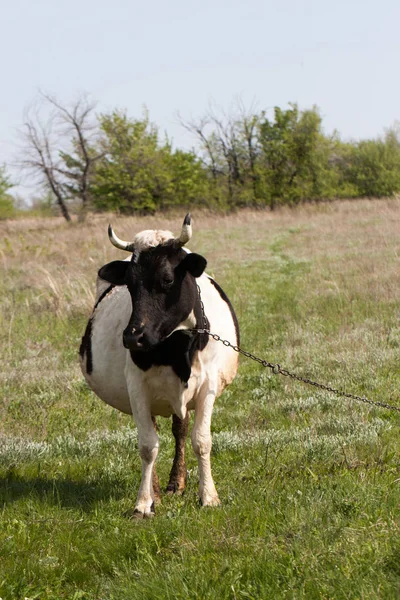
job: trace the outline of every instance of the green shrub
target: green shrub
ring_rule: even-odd
[[[355,187],[359,196],[379,197],[390,196],[400,191],[400,144],[395,132],[391,130],[386,135],[384,139],[370,140],[365,140],[353,145],[349,153],[348,160],[344,172],[344,177],[347,182]]]

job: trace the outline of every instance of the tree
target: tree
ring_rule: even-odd
[[[165,158],[170,176],[170,193],[164,204],[168,206],[185,206],[189,209],[194,204],[200,204],[207,205],[209,196],[211,192],[207,174],[201,162],[194,152],[189,152],[178,149],[173,152],[165,153]]]
[[[79,220],[84,220],[89,205],[90,193],[90,180],[95,164],[103,154],[97,150],[98,138],[98,124],[94,114],[95,104],[91,103],[86,96],[82,96],[69,106],[62,105],[53,96],[41,93],[39,100],[26,111],[26,116],[21,133],[23,141],[22,158],[17,163],[27,173],[33,175],[44,188],[52,193],[65,219],[71,221],[69,203],[73,200],[79,200]]]
[[[162,195],[166,185],[166,175],[158,147],[158,129],[150,122],[147,114],[141,119],[129,119],[125,112],[115,110],[112,114],[100,116],[100,125],[103,135],[102,142],[103,158],[97,166],[93,186],[96,208],[118,210],[128,213],[136,211],[153,212],[157,207],[158,200]]]
[[[212,178],[215,200],[219,203],[223,197],[227,195],[227,205],[232,206],[253,203],[258,195],[258,189],[259,175],[257,171],[257,128],[258,116],[246,111],[241,103],[237,102],[233,114],[227,114],[219,109],[210,108],[204,116],[197,120],[185,121],[180,117],[181,125],[188,131],[197,138],[200,147],[202,161]]]
[[[351,146],[347,154],[347,159],[343,169],[344,180],[356,189],[356,193],[360,196],[377,197],[390,196],[400,191],[400,142],[398,129],[392,128],[387,131],[384,138],[378,139],[363,140]]]
[[[14,212],[14,205],[12,196],[8,195],[8,191],[13,185],[10,181],[8,175],[7,176],[5,165],[0,166],[0,219],[4,219],[13,216]]]
[[[300,112],[296,104],[292,104],[288,110],[283,110],[278,107],[274,108],[274,120],[269,120],[263,113],[259,127],[259,142],[261,147],[263,168],[267,181],[266,186],[269,192],[269,203],[272,209],[280,202],[295,203],[309,199],[323,197],[321,173],[328,168],[327,140],[323,135],[321,129],[322,120],[316,107]]]
[[[94,204],[100,210],[116,210],[126,213],[136,212],[147,213],[177,205],[187,205],[194,201],[203,200],[207,195],[207,178],[199,160],[193,153],[180,150],[174,152],[168,140],[160,144],[158,129],[150,120],[146,111],[141,119],[130,119],[125,112],[116,111],[100,117],[103,157],[97,164],[92,181]]]
[[[251,182],[253,200],[256,204],[262,195],[262,189],[260,188],[261,178],[261,172],[259,166],[260,149],[258,136],[259,120],[259,116],[253,112],[251,108],[247,111],[243,103],[238,103],[240,117],[239,122],[239,129],[244,142],[246,161],[245,169],[249,175]]]

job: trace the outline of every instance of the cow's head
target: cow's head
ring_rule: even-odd
[[[147,351],[161,342],[178,328],[186,329],[195,327],[199,303],[195,278],[200,277],[206,266],[206,259],[200,255],[183,250],[183,246],[190,240],[192,232],[190,213],[184,219],[180,236],[176,238],[168,231],[144,231],[136,235],[132,243],[117,238],[110,225],[108,231],[111,243],[116,247],[132,253],[131,261],[114,261],[102,267],[99,271],[99,277],[114,285],[126,285],[131,296],[132,304],[132,314],[123,335],[123,344],[127,349],[135,351]]]

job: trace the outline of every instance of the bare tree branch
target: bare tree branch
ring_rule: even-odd
[[[62,105],[53,95],[41,92],[39,100],[26,111],[26,118],[21,131],[23,140],[22,157],[17,163],[23,170],[31,173],[49,190],[53,193],[57,203],[67,221],[71,220],[68,203],[77,198],[80,202],[79,221],[85,218],[90,202],[89,193],[90,179],[95,163],[105,155],[99,148],[99,133],[97,120],[94,114],[95,106],[86,96],[82,96],[69,106]]]
[[[212,176],[214,181],[221,172],[221,171],[218,167],[217,153],[212,143],[211,137],[206,135],[206,129],[210,122],[208,116],[202,118],[197,122],[193,120],[189,121],[184,121],[182,117],[178,114],[179,124],[190,133],[197,137],[206,153],[207,158],[210,163]],[[207,160],[202,162],[205,162],[208,166]]]

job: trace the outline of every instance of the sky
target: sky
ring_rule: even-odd
[[[113,0],[4,0],[1,8],[0,47],[1,63],[0,126],[0,164],[5,163],[16,182],[19,176],[11,166],[18,152],[18,130],[23,120],[24,109],[36,98],[39,89],[52,94],[62,103],[69,103],[85,92],[98,102],[99,113],[117,108],[125,109],[131,117],[141,117],[144,105],[148,108],[151,120],[172,138],[175,146],[189,148],[196,142],[179,124],[178,111],[184,119],[200,117],[212,103],[228,112],[237,97],[248,107],[254,106],[261,111],[295,102],[303,109],[318,105],[327,134],[337,129],[343,139],[361,139],[380,135],[400,117],[400,0],[296,0],[265,1],[259,0],[205,0],[194,2],[190,0]],[[29,181],[16,189],[20,194],[29,189]]]

